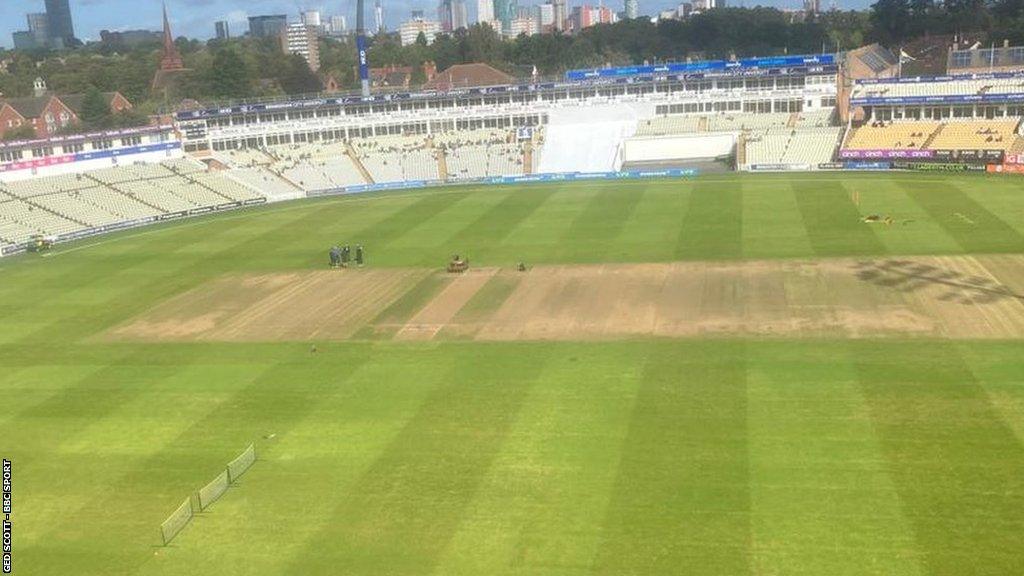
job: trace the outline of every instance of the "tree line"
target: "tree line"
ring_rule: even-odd
[[[410,46],[402,46],[396,34],[380,34],[371,39],[368,55],[372,67],[403,66],[413,67],[412,84],[424,82],[422,67],[428,60],[441,70],[458,63],[483,62],[516,76],[528,76],[535,68],[541,76],[556,76],[575,68],[701,59],[842,51],[875,41],[894,48],[926,35],[972,33],[988,41],[1024,44],[1024,0],[877,0],[868,11],[830,11],[806,17],[766,7],[716,9],[682,20],[653,21],[643,18],[593,26],[571,36],[557,33],[504,39],[485,24],[438,36],[429,45],[423,36]],[[145,117],[186,100],[204,101],[279,96],[319,91],[328,76],[349,90],[358,87],[355,47],[351,40],[324,38],[320,43],[322,69],[315,75],[299,55],[284,56],[276,39],[242,38],[202,42],[180,37],[176,42],[189,71],[172,90],[154,93],[150,87],[161,56],[157,41],[128,48],[96,43],[65,51],[0,51],[0,93],[5,97],[30,96],[35,77],[44,77],[52,91],[61,94],[118,90],[134,103],[138,115]],[[111,118],[99,122],[115,124],[125,119]]]

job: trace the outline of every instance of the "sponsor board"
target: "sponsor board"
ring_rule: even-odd
[[[986,168],[986,172],[993,173],[1018,174],[1024,174],[1024,164],[989,164]]]
[[[522,184],[526,183],[595,180],[692,177],[697,175],[698,171],[694,169],[667,169],[663,170],[641,170],[612,172],[558,173],[489,177],[448,182],[438,180],[428,181],[416,181],[358,185],[341,188],[310,191],[306,193],[307,197],[318,197],[345,194],[352,194],[379,191],[422,188],[433,186],[447,185],[449,186],[479,184]]]
[[[174,141],[163,143],[85,152],[41,158],[31,160],[15,162],[0,165],[0,172],[11,172],[25,170],[34,170],[40,168],[77,162],[156,152],[179,150],[183,144],[179,141]]]
[[[840,159],[904,159],[908,158],[919,159],[927,159],[935,157],[935,150],[923,150],[913,149],[909,150],[897,149],[887,149],[855,150],[846,149],[840,151],[839,155]]]
[[[889,170],[894,166],[888,162],[846,162],[842,164],[844,170]]]
[[[840,159],[847,160],[862,160],[879,159],[900,160],[933,161],[951,163],[1003,163],[1004,151],[996,149],[962,149],[958,150],[946,149],[929,149],[925,150],[913,149],[891,149],[851,150],[847,149],[839,152]]]
[[[794,164],[772,163],[767,164],[753,164],[749,165],[749,171],[808,171],[813,169],[813,166],[806,164]]]
[[[1017,102],[1024,100],[1024,92],[1016,93],[983,94],[967,95],[923,96],[882,97],[850,98],[850,106],[892,105],[901,104],[905,105],[928,104],[960,104]]]
[[[979,164],[948,163],[934,162],[893,162],[893,168],[907,170],[945,172],[970,172],[985,171],[987,166]]]

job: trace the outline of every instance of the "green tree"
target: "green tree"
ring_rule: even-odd
[[[101,91],[95,87],[91,87],[84,95],[79,113],[79,117],[82,127],[88,130],[97,130],[110,128],[113,122],[111,109],[109,104]]]
[[[321,91],[323,87],[321,82],[317,75],[313,73],[305,59],[300,54],[292,54],[287,57],[288,65],[286,71],[278,80],[281,87],[287,94],[297,94],[312,93]]]
[[[204,93],[210,96],[218,98],[240,98],[250,96],[254,81],[245,62],[233,48],[222,48],[215,52],[205,80]]]

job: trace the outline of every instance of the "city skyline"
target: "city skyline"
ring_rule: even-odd
[[[300,12],[306,10],[319,10],[325,19],[333,14],[346,16],[350,25],[354,25],[355,1],[299,0],[167,0],[169,17],[176,34],[204,40],[215,37],[214,21],[227,21],[234,35],[240,35],[248,29],[247,16],[266,14],[287,14],[290,20],[298,20]],[[98,40],[100,30],[120,31],[142,29],[159,31],[161,22],[160,3],[145,3],[150,9],[140,10],[138,0],[70,0],[76,35],[84,41]],[[26,14],[45,12],[45,0],[4,0],[0,5],[0,46],[12,48],[12,32],[27,29]],[[412,10],[424,10],[427,14],[436,13],[437,0],[384,0],[383,7],[387,29],[394,31],[401,22],[409,19]],[[640,15],[655,15],[658,11],[675,7],[680,3],[676,0],[640,0]],[[749,7],[758,4],[793,9],[803,7],[803,0],[753,0],[745,2]],[[841,8],[866,8],[872,0],[846,0],[838,3]],[[477,21],[477,1],[466,1],[470,23]],[[618,13],[623,10],[623,0],[613,0],[604,4]],[[598,1],[569,1],[570,8],[585,3],[597,6]],[[542,0],[519,2],[523,6],[541,4]],[[372,0],[368,0],[372,17]],[[822,2],[824,8],[830,4]]]

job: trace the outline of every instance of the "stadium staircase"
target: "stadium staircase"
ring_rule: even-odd
[[[447,151],[443,148],[435,148],[435,155],[438,165],[438,171],[439,179],[443,181],[447,181],[449,176],[447,160]]]
[[[533,174],[533,143],[528,141],[524,143],[523,150],[523,171],[525,175]]]
[[[796,128],[800,115],[799,113],[792,113],[789,118],[786,125],[787,128]]]
[[[708,132],[709,126],[709,119],[705,116],[701,116],[698,121],[697,130],[699,132]]]
[[[346,153],[350,158],[357,169],[368,184],[375,184],[375,181],[360,159],[358,154],[352,146],[350,142],[345,142],[345,147]]]
[[[746,132],[740,132],[740,133],[737,139],[736,150],[736,168],[746,165],[747,161],[746,156],[747,156],[746,151],[747,137]]]
[[[921,147],[922,150],[929,149],[935,140],[942,132],[946,124],[940,123],[937,129],[929,135]]]

